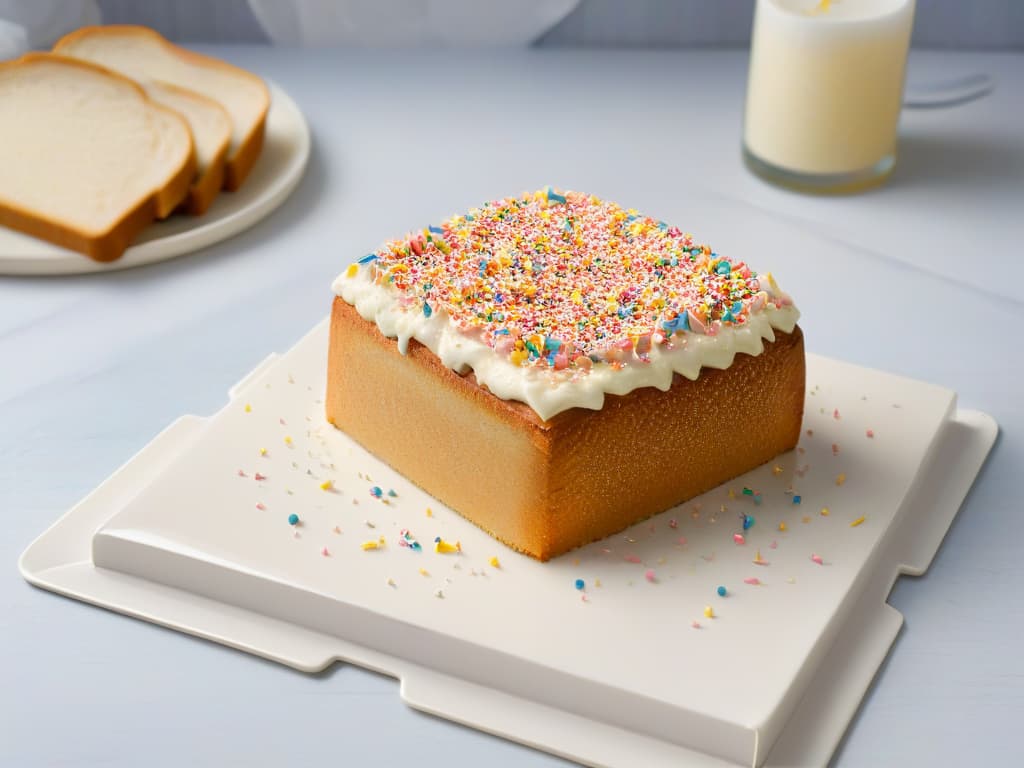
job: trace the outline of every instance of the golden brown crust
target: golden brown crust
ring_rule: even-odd
[[[185,198],[197,171],[195,151],[190,132],[184,120],[178,113],[152,101],[135,81],[93,63],[54,54],[33,52],[26,54],[14,61],[0,63],[0,69],[12,68],[38,61],[57,61],[64,65],[78,67],[123,82],[133,88],[152,109],[164,112],[182,123],[191,146],[189,155],[161,188],[140,200],[106,231],[98,233],[81,230],[59,220],[26,210],[12,203],[0,203],[0,224],[83,254],[99,262],[109,262],[119,258],[138,234],[155,219],[167,217]]]
[[[335,298],[332,310],[326,401],[327,419],[432,495],[513,548],[543,560],[611,534],[706,491],[793,448],[798,440],[803,408],[805,371],[802,332],[780,333],[759,356],[739,355],[727,370],[704,369],[694,382],[677,375],[668,391],[645,387],[623,396],[607,395],[601,411],[573,408],[544,421],[526,404],[499,399],[477,384],[472,374],[463,376],[444,366],[434,354],[413,339],[406,355],[342,299]]]
[[[108,25],[84,27],[68,34],[55,44],[53,50],[58,53],[61,47],[72,44],[81,38],[98,35],[144,35],[157,41],[164,49],[181,58],[203,67],[219,67],[249,80],[260,88],[265,96],[261,114],[257,122],[226,160],[223,188],[235,192],[246,179],[259,156],[263,145],[266,119],[270,104],[270,94],[265,82],[253,73],[224,61],[177,46],[151,28],[135,25]]]

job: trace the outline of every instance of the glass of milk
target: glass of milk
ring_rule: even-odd
[[[754,173],[774,183],[810,192],[850,192],[883,182],[895,165],[897,134],[915,0],[757,0],[754,22],[743,140],[743,161]]]

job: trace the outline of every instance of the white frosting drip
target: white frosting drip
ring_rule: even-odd
[[[432,351],[443,364],[461,374],[473,371],[477,381],[499,398],[525,402],[544,420],[573,407],[598,410],[603,407],[605,394],[623,395],[637,388],[652,386],[664,391],[670,388],[674,372],[694,381],[703,367],[723,369],[729,367],[737,353],[757,355],[763,351],[763,340],[775,341],[774,328],[788,333],[794,329],[800,313],[792,304],[776,308],[771,302],[758,311],[750,313],[744,326],[716,324],[714,336],[689,332],[672,337],[671,344],[653,345],[646,362],[635,356],[618,370],[606,363],[596,363],[589,372],[559,371],[533,366],[517,366],[482,342],[471,338],[457,328],[443,310],[435,310],[430,317],[425,316],[420,305],[402,301],[403,295],[394,288],[374,282],[372,267],[360,267],[354,276],[340,275],[332,286],[335,294],[354,307],[363,318],[374,323],[386,337],[397,339],[400,352],[406,355],[410,339],[415,339]],[[779,295],[774,280],[762,280],[762,289],[770,295]]]

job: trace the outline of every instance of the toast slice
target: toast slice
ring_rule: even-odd
[[[226,159],[232,132],[232,123],[225,109],[217,102],[193,91],[164,83],[154,81],[144,84],[147,95],[156,102],[177,111],[186,121],[192,133],[198,164],[198,174],[190,189],[184,208],[193,215],[201,215],[207,210],[224,183]]]
[[[230,116],[232,123],[232,134],[226,162],[224,188],[234,191],[241,185],[251,170],[261,151],[270,96],[265,83],[254,74],[217,59],[183,49],[169,42],[156,32],[144,27],[124,25],[81,28],[58,41],[53,50],[62,55],[88,60],[121,73],[142,83],[157,81],[194,91],[221,104]]]
[[[156,218],[167,217],[186,197],[197,168],[190,128],[179,114],[150,100],[135,82],[89,63],[43,53],[30,53],[15,61],[0,64],[0,224],[80,252],[100,262],[119,258],[135,236]]]

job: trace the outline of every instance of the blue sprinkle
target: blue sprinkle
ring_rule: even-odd
[[[737,300],[733,305],[731,310],[734,315],[738,315],[742,311],[743,305],[743,301]]]
[[[545,338],[544,345],[547,350],[552,351],[558,351],[562,344],[557,338],[549,336]]]
[[[665,231],[669,228],[667,223],[663,221],[659,221],[657,226],[660,230]]]
[[[585,583],[583,579],[576,579],[574,584],[576,589],[579,590],[583,590],[585,586]]]
[[[723,314],[722,318],[722,322],[732,323],[736,322],[731,310],[727,309]]]
[[[567,202],[566,196],[556,193],[551,187],[547,187],[547,200],[563,204]]]
[[[425,317],[429,318],[432,314],[432,310],[428,303],[424,302],[422,310]]]
[[[371,253],[358,260],[357,264],[365,264],[377,259],[377,254]]]
[[[466,218],[466,220],[471,222],[475,220],[475,217],[472,215],[468,215],[464,218]]]
[[[688,318],[688,311],[684,311],[680,316],[681,320],[680,328],[685,331],[691,331],[691,329]]]
[[[389,489],[387,493],[389,497],[397,497],[397,493],[393,489]]]
[[[377,486],[373,486],[370,490],[371,495],[377,498],[382,498],[383,492],[381,488]]]
[[[439,227],[432,225],[431,224],[428,228],[431,233],[438,234],[443,234],[443,229]]]
[[[299,522],[299,517],[297,514],[293,513],[288,516],[287,520],[289,525],[296,526]]]
[[[730,274],[732,270],[731,264],[726,260],[722,260],[715,266],[715,271],[718,275],[722,276],[726,276]]]
[[[758,493],[753,496],[756,507],[760,505],[762,501],[762,494]]]
[[[724,598],[727,594],[727,588],[724,586],[718,586],[716,591],[719,596]]]
[[[496,336],[497,335],[507,335],[510,333],[508,329],[500,329],[495,331]]]
[[[744,530],[749,530],[755,523],[755,518],[750,515],[744,515],[742,526]]]
[[[802,498],[800,495],[794,495],[792,501],[793,505],[797,505],[801,504]]]

